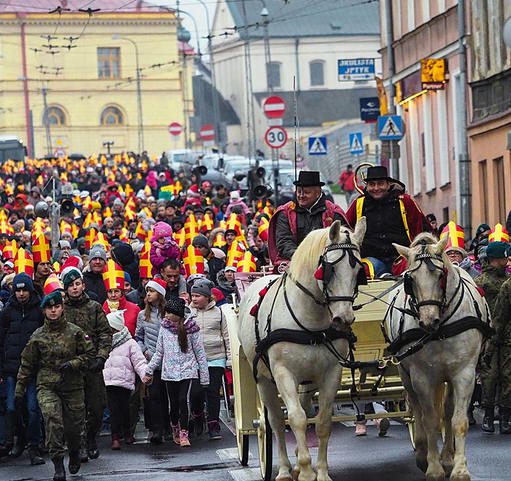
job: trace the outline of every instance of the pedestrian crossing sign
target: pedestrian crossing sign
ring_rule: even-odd
[[[381,140],[400,140],[403,136],[403,124],[402,117],[398,115],[387,115],[378,117],[377,124],[378,135]]]
[[[327,137],[309,137],[308,139],[309,151],[309,155],[327,155]]]
[[[360,132],[355,132],[357,133],[353,133],[349,134],[349,139],[350,153],[353,154],[359,154],[364,153],[365,150],[363,144],[362,137],[362,133]]]

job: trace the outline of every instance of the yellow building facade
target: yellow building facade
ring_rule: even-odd
[[[56,152],[68,154],[77,152],[87,155],[107,151],[106,143],[114,142],[110,147],[112,152],[147,150],[150,155],[159,155],[163,151],[174,148],[184,148],[189,131],[186,119],[193,115],[192,80],[193,51],[177,40],[178,20],[173,12],[147,9],[143,11],[104,11],[91,15],[74,11],[59,15],[37,12],[0,12],[0,135],[14,135],[19,137],[28,148],[28,153],[39,157]],[[176,139],[168,133],[168,124],[178,121],[185,131]],[[140,92],[137,88],[137,56],[140,76]]]

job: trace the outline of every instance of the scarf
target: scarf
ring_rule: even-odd
[[[123,344],[132,338],[132,337],[127,327],[123,327],[123,329],[113,334],[112,339],[112,348],[115,348]]]
[[[111,312],[119,310],[120,301],[111,301],[107,300],[107,305]]]
[[[200,327],[197,324],[193,318],[189,317],[190,318],[186,319],[184,324],[187,334],[191,334],[199,331]],[[177,334],[178,330],[178,322],[168,320],[164,318],[161,322],[161,326],[165,328],[170,330],[172,333]]]

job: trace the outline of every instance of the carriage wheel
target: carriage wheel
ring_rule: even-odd
[[[258,438],[259,458],[261,475],[264,481],[271,481],[273,466],[273,464],[272,430],[268,420],[268,415],[267,410],[265,407],[260,419],[260,423],[258,429]]]
[[[249,435],[238,432],[237,435],[237,439],[238,455],[239,461],[242,466],[247,466],[249,457]]]
[[[407,425],[410,438],[412,446],[415,452],[416,447],[415,444],[415,421],[412,417],[412,419],[406,422],[406,426]]]

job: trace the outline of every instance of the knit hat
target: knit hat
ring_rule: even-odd
[[[191,288],[191,293],[194,294],[199,294],[209,298],[210,296],[211,298],[211,290],[214,286],[214,285],[210,280],[206,279],[198,279],[193,285]]]
[[[237,267],[235,266],[226,266],[224,269],[224,271],[230,271],[235,272],[237,271]]]
[[[197,248],[200,247],[204,247],[209,248],[209,244],[208,240],[206,236],[202,234],[200,234],[195,236],[192,242],[192,245]]]
[[[135,257],[133,249],[131,245],[125,242],[117,242],[112,248],[111,253],[116,262],[123,266],[129,265],[135,261]]]
[[[59,244],[60,249],[68,248],[71,249],[71,244],[66,240],[61,240],[60,239]]]
[[[82,273],[77,268],[73,267],[69,267],[66,271],[61,277],[63,285],[66,290],[74,281],[78,279],[82,279]]]
[[[23,272],[14,276],[12,288],[13,292],[20,289],[25,289],[32,293],[33,291],[34,293],[34,285],[31,277],[26,274],[26,273]]]
[[[217,303],[218,303],[225,300],[225,296],[220,289],[219,289],[215,287],[211,289],[211,292],[215,299]]]
[[[155,277],[147,283],[146,288],[151,288],[153,289],[165,297],[166,293],[167,283],[161,278],[159,278]]]
[[[240,195],[238,191],[232,191],[230,194],[230,199],[233,200],[238,200],[240,199]]]
[[[132,279],[129,273],[125,271],[124,272],[124,278],[125,282],[128,282],[131,286],[132,282]]]
[[[6,275],[2,278],[1,285],[0,283],[1,288],[6,288],[8,283],[13,283],[14,277],[17,275],[13,273],[10,274]]]
[[[175,297],[171,297],[167,302],[165,306],[165,313],[169,313],[174,314],[182,318],[184,317],[185,313],[185,301],[181,298]]]
[[[64,303],[63,302],[62,294],[60,290],[56,290],[51,293],[47,295],[42,299],[41,304],[41,308],[49,307],[57,305]]]
[[[125,326],[124,319],[124,315],[125,309],[121,310],[117,310],[106,314],[107,320],[111,328],[116,329],[114,330],[121,331]]]
[[[490,242],[486,248],[486,254],[488,258],[500,259],[509,257],[511,254],[511,247],[508,242],[500,241],[493,241],[495,242]]]
[[[488,224],[484,223],[483,223],[479,225],[476,231],[476,237],[477,237],[484,232],[492,230]]]
[[[96,258],[100,258],[104,260],[105,262],[107,261],[106,252],[102,247],[95,245],[90,251],[89,256],[89,260],[92,260]]]
[[[153,231],[153,235],[152,240],[155,241],[163,237],[168,237],[172,236],[173,232],[172,227],[168,224],[165,222],[160,221],[155,224],[154,223]]]

